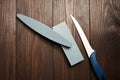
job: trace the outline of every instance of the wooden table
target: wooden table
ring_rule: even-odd
[[[71,20],[70,15],[72,14],[76,18],[83,28],[92,46],[97,52],[97,58],[101,65],[106,75],[108,80],[120,80],[120,0],[0,0],[0,80],[97,80],[95,75],[92,69],[85,50],[79,37],[77,31],[74,26],[74,25]],[[65,20],[67,23],[71,32],[77,43],[85,59],[84,61],[72,67],[69,64],[62,50],[58,44],[53,43],[50,41],[40,36],[33,31],[28,28],[16,18],[16,13],[20,13],[31,17],[37,19],[37,20],[42,22],[51,27]]]

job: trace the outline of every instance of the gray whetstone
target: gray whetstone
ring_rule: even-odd
[[[75,38],[73,38],[71,33],[68,27],[67,28],[67,24],[64,22],[61,23],[53,27],[53,30],[60,34],[62,36],[70,42],[71,42],[72,46],[71,48],[67,48],[63,46],[61,46],[71,66],[72,66],[84,60],[84,59],[74,39]]]
[[[60,35],[57,34],[59,33],[57,33],[51,29],[51,28],[44,24],[34,19],[27,16],[21,14],[17,14],[17,16],[21,21],[27,25],[27,27],[31,28],[33,30],[38,33],[38,34],[43,36],[52,41],[65,46],[67,47],[71,47],[71,43],[69,42]]]

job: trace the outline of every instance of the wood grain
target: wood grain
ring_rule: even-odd
[[[65,56],[60,46],[54,45],[54,67],[53,65],[54,69],[53,68],[54,72],[54,77],[53,75],[54,79],[55,80],[68,80],[69,77],[69,80],[71,80],[69,76],[68,78],[69,74],[72,74],[67,72],[70,70],[67,68],[70,68],[68,64]],[[66,17],[65,12],[66,14],[65,9],[65,0],[53,0],[53,24],[55,25],[59,24],[59,23],[64,21],[65,19],[65,15]],[[68,65],[65,65],[66,64]]]
[[[76,31],[75,25],[73,25],[71,26],[75,28],[74,33],[75,39],[78,45],[80,50],[81,50],[83,57],[84,55],[85,60],[77,65],[76,64],[76,69],[74,71],[74,79],[77,80],[77,79],[82,80],[89,80],[90,78],[90,70],[91,70],[90,66],[90,62],[89,62],[87,54],[81,40],[79,35],[78,34],[77,29]],[[89,0],[75,0],[74,3],[74,15],[73,13],[74,16],[80,24],[84,31],[88,39],[90,39],[89,34],[90,36],[89,27]]]
[[[120,67],[119,57],[117,56],[120,56],[120,49],[119,51],[120,45],[119,46],[120,41],[120,37],[119,33],[120,29],[119,27],[120,27],[119,23],[120,25],[120,1],[118,0],[103,0],[101,1],[91,0],[90,5],[90,15],[91,13],[90,17],[91,25],[90,24],[91,28],[91,42],[93,47],[97,52],[97,56],[98,60],[100,63],[106,75],[108,80],[118,80],[120,79],[119,75],[120,70],[119,66]],[[93,79],[91,80],[96,80],[96,79],[94,75],[94,73],[91,78]]]
[[[53,20],[54,24],[57,24],[65,20],[66,20],[67,23],[69,28],[70,28],[73,35],[73,36],[77,42],[79,47],[82,50],[84,56],[86,56],[86,54],[83,47],[80,47],[81,46],[83,45],[80,42],[80,38],[79,38],[76,30],[75,29],[70,17],[71,14],[73,14],[77,16],[83,20],[84,20],[83,25],[86,29],[88,32],[88,37],[89,35],[89,0],[84,0],[86,1],[82,0],[81,1],[77,0],[76,1],[70,0],[71,1],[63,0],[59,0],[57,1],[55,0],[53,5],[54,5],[53,9],[54,13],[53,12],[54,16]],[[90,77],[90,72],[89,63],[87,57],[85,57],[85,61],[72,67],[68,64],[68,61],[67,61],[65,56],[63,52],[59,51],[62,49],[55,46],[54,51],[55,49],[54,56],[55,56],[54,59],[54,72],[55,74],[54,79],[57,80],[79,80],[77,79],[88,80]],[[78,11],[81,10],[81,12]],[[65,65],[66,64],[67,64],[69,65]],[[83,12],[85,13],[82,13]]]
[[[73,23],[70,17],[71,14],[76,18],[81,25],[90,42],[91,46],[97,51],[97,58],[103,69],[107,78],[107,80],[120,80],[120,61],[120,57],[119,59],[120,53],[120,44],[119,46],[120,40],[120,0],[0,0],[0,55],[0,80],[97,80],[97,79],[93,71],[89,61],[84,47],[81,41],[77,31],[75,28]],[[67,24],[73,36],[85,59],[84,61],[72,67],[70,65],[67,60],[65,55],[60,46],[60,45],[54,43],[41,36],[40,36],[35,32],[29,28],[19,20],[16,17],[16,13],[20,13],[36,19],[52,28],[53,26],[58,24],[61,22],[66,21]]]
[[[53,43],[45,38],[38,36],[36,36],[34,42],[32,52],[32,80],[53,80]],[[52,25],[52,0],[40,0],[42,1],[37,0],[30,3],[34,4],[33,5],[32,8],[33,6],[32,10],[34,11],[32,11],[36,19],[37,19],[47,25],[51,27]],[[39,6],[34,6],[37,5]]]
[[[16,41],[15,43],[16,39],[16,25],[15,21],[16,19],[15,15],[16,11],[16,5],[15,7],[16,3],[15,5],[16,1],[15,0],[7,1],[1,0],[0,3],[0,80],[15,80],[16,76],[15,77],[16,73],[15,75],[16,71],[16,66],[15,68],[16,62]]]
[[[31,78],[32,74],[31,76],[32,69],[32,65],[31,67],[32,63],[32,46],[34,42],[34,34],[31,33],[33,32],[22,23],[17,19],[16,29],[17,33],[16,36],[17,34],[17,41],[16,39],[17,47],[16,45],[17,50],[15,51],[17,51],[16,58],[17,63],[16,66],[16,77],[17,75],[16,79],[19,80],[31,80]],[[16,5],[17,9],[17,12],[15,13],[18,13],[26,15],[31,16],[31,1],[29,0],[17,0],[17,5],[16,3],[17,7]]]
[[[53,73],[52,71],[53,61],[52,56],[53,54],[52,43],[47,40],[44,38],[39,36],[33,31],[26,27],[26,25],[25,25],[19,21],[17,27],[17,60],[17,79],[20,80],[53,80],[52,77]],[[37,0],[27,1],[29,0],[18,0],[17,3],[17,13],[21,13],[28,16],[32,17],[44,23],[49,26],[52,26],[52,20],[48,20],[51,19],[52,19],[52,1],[42,0],[41,1]],[[24,6],[19,6],[22,5]]]

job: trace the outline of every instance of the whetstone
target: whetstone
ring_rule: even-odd
[[[72,66],[84,60],[83,56],[82,56],[81,52],[76,43],[68,27],[67,28],[67,24],[64,22],[61,23],[53,27],[54,32],[55,31],[62,36],[67,40],[70,42],[71,42],[72,46],[71,48],[67,48],[67,47],[61,45],[62,48],[71,66]]]

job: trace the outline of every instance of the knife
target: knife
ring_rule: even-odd
[[[17,17],[23,22],[30,28],[37,32],[39,34],[54,42],[55,42],[69,48],[72,46],[70,42],[60,35],[54,31],[52,30],[53,29],[44,24],[34,19],[21,14],[17,14]]]
[[[99,80],[106,80],[106,78],[104,72],[101,67],[96,58],[96,51],[91,48],[93,47],[91,47],[89,42],[84,32],[79,24],[75,18],[71,15],[72,20],[75,25],[76,28],[82,41],[87,53],[89,58],[94,71],[98,79]]]

